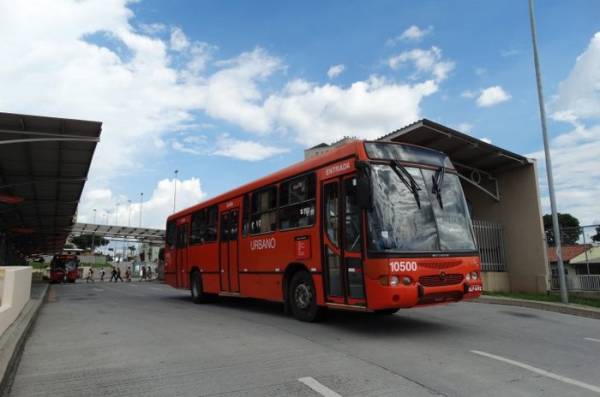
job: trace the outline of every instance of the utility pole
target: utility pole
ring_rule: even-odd
[[[94,265],[96,264],[95,249],[95,227],[94,230],[92,234],[92,242],[91,246],[92,250],[92,254],[94,258]],[[93,223],[95,226],[96,222],[96,209],[93,209]]]
[[[173,206],[173,213],[175,213],[176,209],[176,200],[177,186],[177,182],[178,170],[175,170],[174,173],[175,174],[174,181],[174,187]]]
[[[143,200],[143,192],[141,192],[140,195],[140,207],[139,224],[140,229],[142,226],[142,218]]]
[[[562,257],[560,228],[558,220],[557,209],[554,187],[551,158],[546,123],[546,117],[541,77],[540,64],[538,54],[536,29],[533,0],[529,0],[529,11],[535,69],[537,86],[539,107],[542,131],[544,144],[545,160],[547,175],[547,179],[551,208],[553,229],[555,246],[558,263],[558,276],[559,280],[561,301],[568,304],[568,294],[564,270],[564,265]]]
[[[128,200],[128,222],[127,226],[130,227],[131,227],[131,205],[132,201],[130,200]]]

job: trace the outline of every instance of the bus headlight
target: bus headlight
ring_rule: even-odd
[[[410,277],[406,276],[405,275],[402,279],[402,283],[406,286],[410,285],[412,283],[412,279]]]
[[[465,276],[465,279],[468,281],[472,280],[471,279],[471,273],[467,272]]]
[[[472,280],[477,280],[479,276],[477,272],[471,272],[470,275]]]
[[[399,277],[395,276],[390,276],[389,279],[389,285],[392,286],[397,286],[399,283],[400,282]]]

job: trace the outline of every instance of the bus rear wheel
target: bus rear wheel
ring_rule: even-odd
[[[311,275],[305,271],[299,271],[292,276],[288,292],[288,298],[291,310],[294,317],[301,321],[312,322],[319,321],[323,319],[325,315],[325,308],[318,306],[316,296],[316,290]]]
[[[190,278],[190,289],[192,301],[197,304],[206,302],[210,301],[212,296],[208,295],[209,294],[204,293],[201,279],[200,272],[196,271],[192,271]]]

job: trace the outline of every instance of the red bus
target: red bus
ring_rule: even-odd
[[[62,255],[54,255],[54,256],[50,264],[50,281],[53,283],[58,283],[65,282],[74,283],[78,277],[78,272],[79,260],[76,255],[60,254]]]
[[[417,146],[387,142],[355,141],[323,155],[309,159],[170,216],[166,222],[165,281],[172,287],[190,289],[193,302],[207,302],[218,296],[248,297],[283,302],[285,311],[304,321],[316,321],[329,308],[393,314],[397,309],[477,298],[481,293],[480,262],[467,206],[457,172],[446,154]]]

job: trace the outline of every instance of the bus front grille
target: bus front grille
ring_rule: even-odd
[[[424,286],[429,287],[443,286],[460,284],[463,280],[464,276],[461,274],[448,274],[444,275],[440,274],[441,275],[435,275],[423,276],[419,278],[419,282]]]

